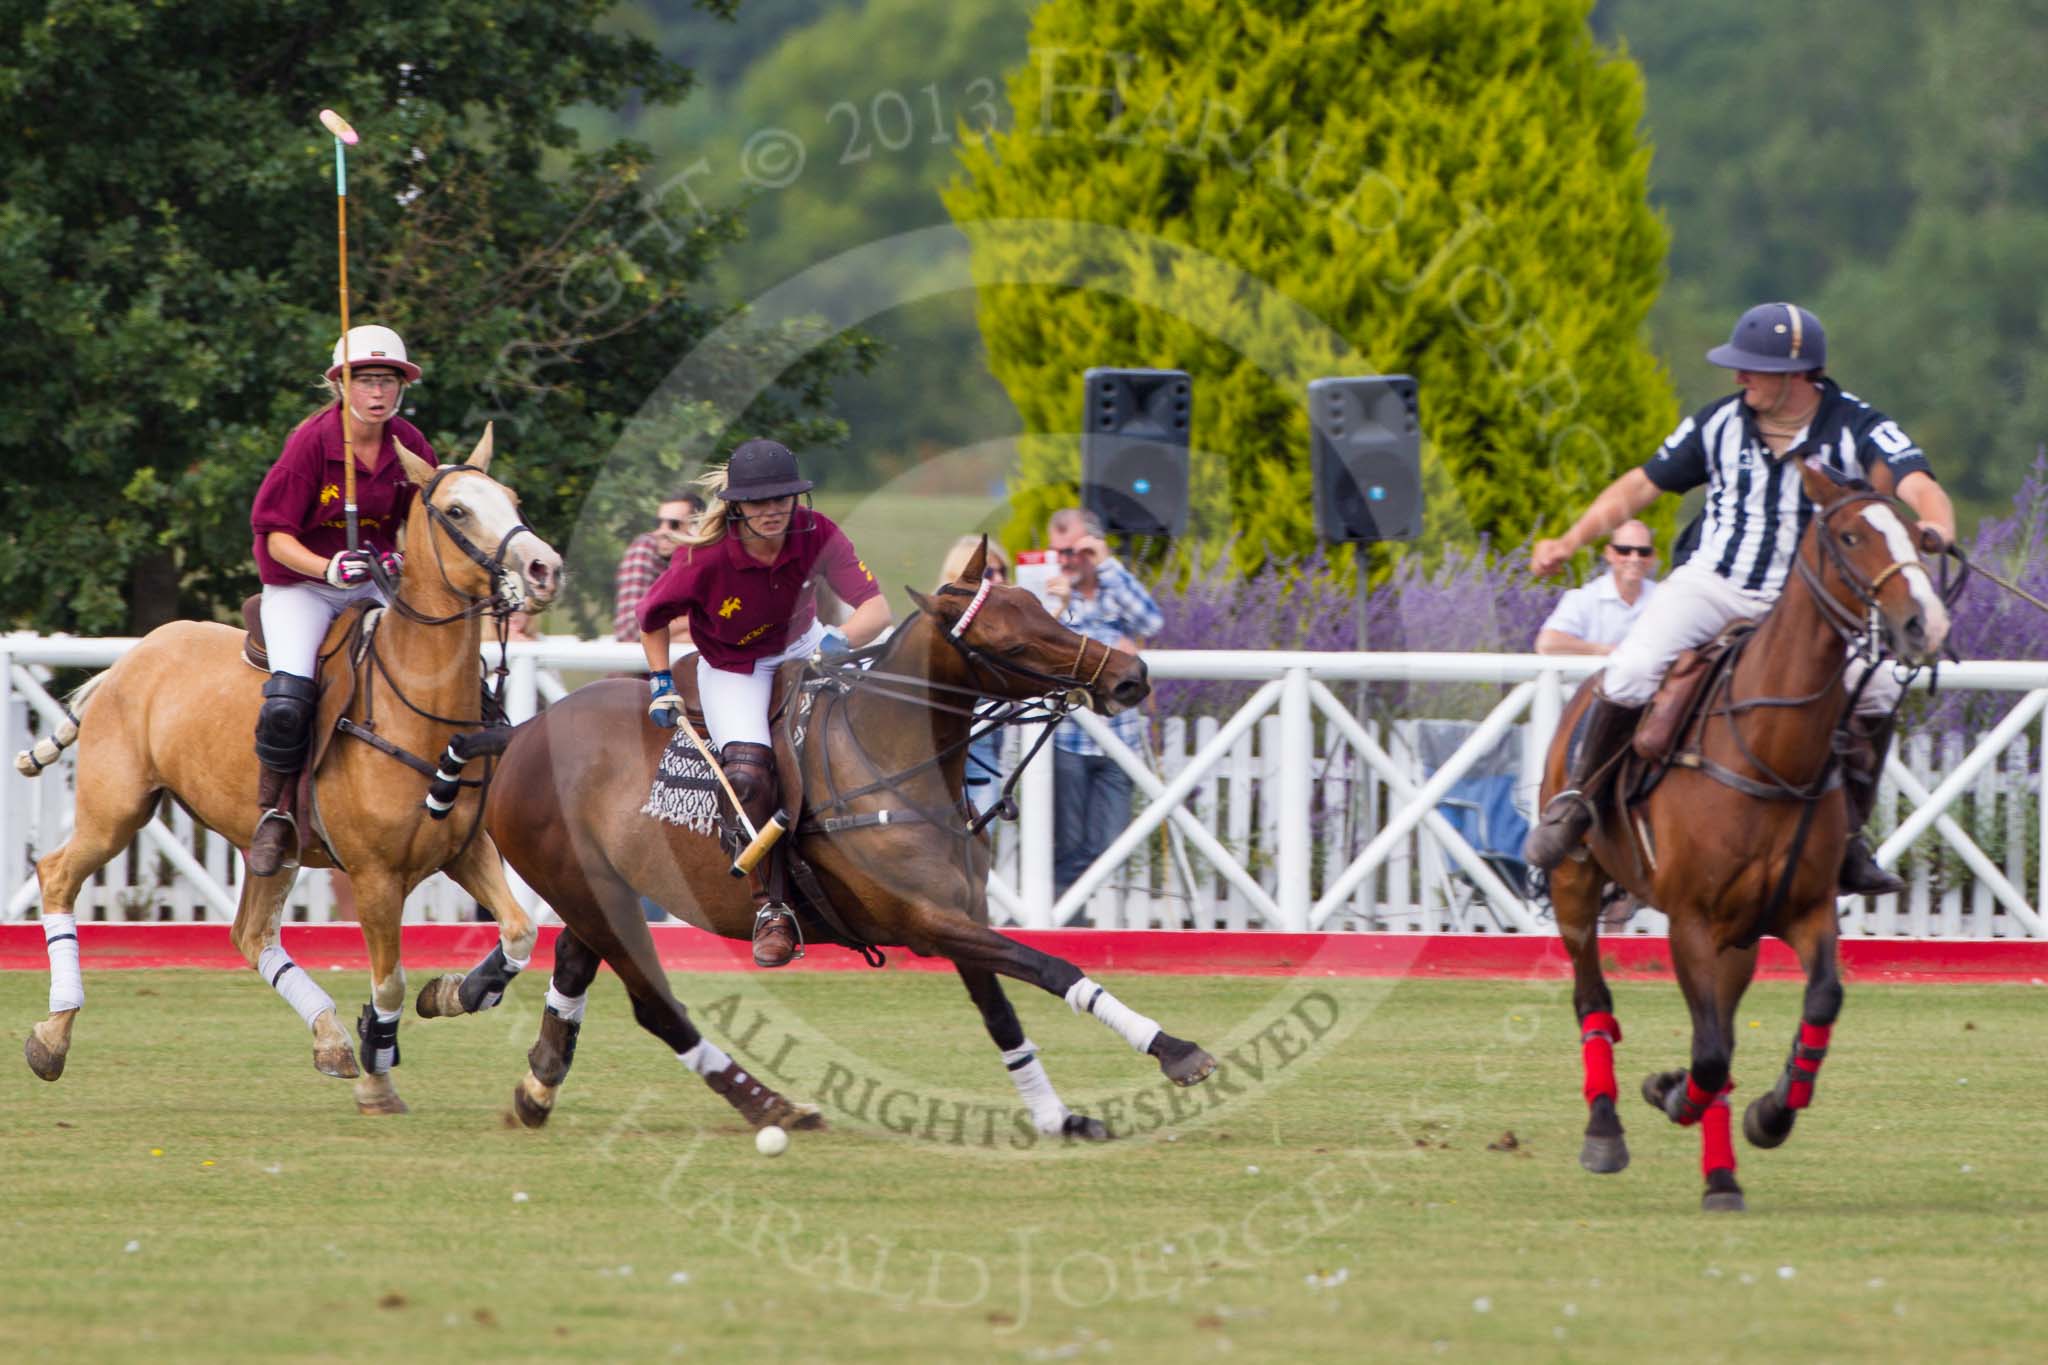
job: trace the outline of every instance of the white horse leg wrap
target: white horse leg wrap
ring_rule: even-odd
[[[506,964],[514,974],[524,972],[530,965],[533,948],[530,942],[527,953],[524,957],[514,958],[505,946],[505,942],[501,937],[500,946],[500,951],[504,953]]]
[[[45,915],[42,920],[50,972],[49,1009],[52,1014],[82,1008],[84,997],[75,915],[70,914]]]
[[[701,1076],[709,1077],[725,1071],[732,1063],[730,1056],[707,1038],[700,1038],[700,1042],[687,1051],[676,1054],[679,1060]]]
[[[321,1014],[336,1009],[333,1000],[279,945],[273,944],[264,948],[259,956],[257,970],[299,1015],[310,1029]]]
[[[545,999],[546,1008],[570,1023],[580,1023],[583,1017],[587,1001],[587,994],[571,998],[563,995],[550,983]]]
[[[1066,992],[1065,1000],[1076,1013],[1090,1013],[1114,1031],[1139,1053],[1146,1053],[1153,1042],[1163,1030],[1155,1021],[1125,1006],[1103,987],[1084,976]]]
[[[1055,1092],[1038,1057],[1035,1045],[1027,1037],[1019,1047],[1002,1051],[1001,1055],[1012,1081],[1032,1116],[1035,1128],[1043,1134],[1058,1135],[1064,1131],[1064,1125],[1071,1112]]]

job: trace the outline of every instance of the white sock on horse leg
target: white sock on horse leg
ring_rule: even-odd
[[[1036,1046],[1027,1037],[1019,1047],[1002,1051],[1001,1055],[1013,1083],[1031,1114],[1035,1128],[1041,1133],[1055,1135],[1063,1133],[1065,1120],[1072,1113],[1055,1092],[1037,1055]]]
[[[566,997],[550,983],[545,998],[546,1008],[569,1022],[578,1023],[582,1020],[587,1001],[587,994],[574,997]]]
[[[505,948],[505,941],[501,939],[500,950],[504,953],[507,966],[515,973],[523,972],[530,966],[533,948],[530,941],[527,953],[524,957],[515,958]]]
[[[677,1058],[698,1074],[707,1077],[723,1072],[732,1064],[732,1058],[707,1038],[700,1038],[700,1042],[684,1052],[677,1053]]]
[[[257,970],[298,1014],[310,1029],[321,1013],[336,1009],[333,1000],[280,946],[274,944],[265,947],[259,955]]]
[[[84,997],[75,915],[71,914],[45,915],[42,920],[50,972],[49,1010],[52,1014],[82,1008]]]
[[[1076,1013],[1090,1013],[1118,1034],[1138,1053],[1146,1053],[1154,1040],[1163,1030],[1155,1021],[1125,1006],[1103,987],[1084,975],[1066,993],[1065,1000]]]

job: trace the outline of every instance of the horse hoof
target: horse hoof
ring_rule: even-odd
[[[460,1000],[460,990],[464,977],[460,973],[437,977],[421,989],[416,1001],[416,1011],[421,1018],[451,1017],[464,1013]]]
[[[1624,1137],[1620,1135],[1602,1137],[1588,1135],[1585,1139],[1579,1160],[1583,1168],[1595,1174],[1618,1173],[1628,1167],[1630,1156]]]
[[[1771,1149],[1782,1145],[1790,1135],[1798,1112],[1784,1107],[1777,1100],[1775,1092],[1767,1092],[1751,1102],[1744,1112],[1743,1129],[1745,1137],[1752,1146],[1762,1149]],[[1774,1126],[1767,1104],[1782,1116],[1781,1126]]]
[[[827,1127],[825,1117],[816,1105],[792,1102],[778,1096],[778,1102],[755,1126],[759,1128],[772,1124],[790,1131],[823,1131]]]
[[[313,1052],[314,1066],[320,1074],[339,1079],[357,1079],[361,1074],[352,1048],[345,1042],[333,1047],[316,1046]]]
[[[1744,1212],[1745,1208],[1743,1195],[1732,1170],[1716,1169],[1707,1173],[1707,1187],[1702,1198],[1702,1212]]]
[[[1163,1073],[1177,1085],[1187,1087],[1201,1082],[1214,1072],[1216,1065],[1214,1058],[1198,1045],[1166,1035],[1162,1032],[1154,1042],[1150,1050],[1157,1059]]]
[[[1687,1074],[1683,1069],[1649,1074],[1644,1078],[1641,1091],[1644,1100],[1653,1108],[1670,1117],[1666,1105],[1667,1096],[1673,1088],[1683,1084]]]
[[[1064,1138],[1094,1142],[1105,1142],[1111,1140],[1113,1135],[1104,1123],[1092,1117],[1069,1113],[1063,1121],[1061,1133]]]
[[[35,1075],[45,1081],[53,1082],[59,1079],[64,1071],[69,1051],[53,1050],[43,1042],[36,1031],[32,1029],[25,1039],[24,1052],[26,1062]]]
[[[552,1104],[541,1104],[527,1093],[524,1084],[515,1087],[512,1104],[512,1114],[520,1125],[530,1129],[538,1129],[546,1124],[551,1114]]]
[[[395,1116],[409,1114],[409,1107],[396,1092],[387,1074],[371,1074],[359,1080],[356,1087],[355,1100],[359,1113],[368,1116]]]

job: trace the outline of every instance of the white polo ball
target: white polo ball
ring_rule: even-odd
[[[775,1157],[781,1155],[789,1147],[789,1137],[785,1130],[775,1125],[770,1125],[757,1130],[755,1144],[758,1152],[765,1157]]]

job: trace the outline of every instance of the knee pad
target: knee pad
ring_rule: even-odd
[[[313,680],[279,671],[263,687],[264,702],[255,728],[255,751],[261,762],[274,770],[287,773],[296,772],[305,760],[319,694],[318,685]]]

